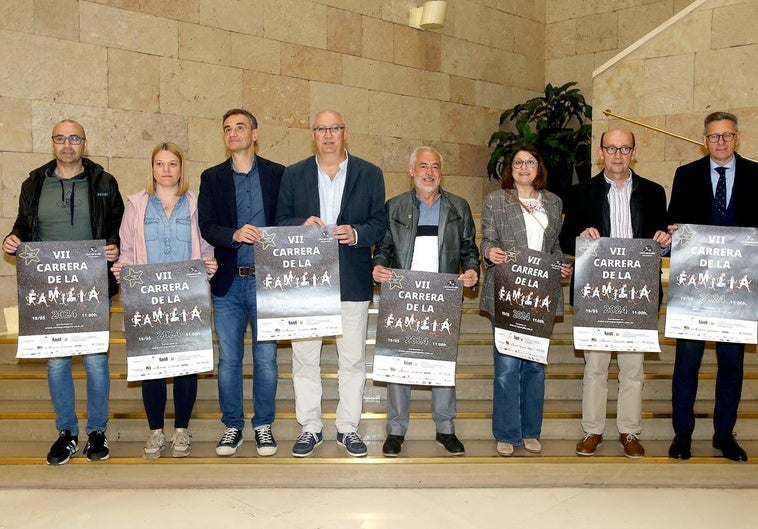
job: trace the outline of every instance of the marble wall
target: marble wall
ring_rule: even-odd
[[[758,33],[754,30],[758,19],[758,0],[708,0],[693,3],[691,12],[681,12],[663,32],[646,39],[631,53],[608,64],[606,68],[597,70],[593,82],[593,102],[595,109],[594,132],[597,142],[600,132],[612,126],[621,125],[632,129],[637,136],[638,150],[635,171],[662,184],[669,191],[674,172],[678,166],[703,156],[706,152],[703,147],[648,129],[604,116],[602,109],[612,109],[613,113],[695,140],[702,141],[704,117],[711,112],[721,110],[733,112],[738,116],[742,139],[738,152],[747,157],[758,160],[758,95],[752,63],[758,51]]]
[[[444,28],[425,32],[408,26],[410,7],[423,4],[421,0],[5,0],[0,3],[0,48],[4,49],[0,81],[0,233],[7,234],[17,213],[19,186],[30,170],[51,159],[50,133],[53,123],[68,116],[84,124],[89,142],[89,155],[116,176],[125,195],[139,190],[149,169],[147,159],[154,144],[172,139],[187,151],[186,171],[196,189],[201,170],[224,159],[220,117],[229,108],[243,106],[257,115],[260,127],[259,154],[288,165],[313,153],[309,125],[317,111],[330,107],[342,112],[349,129],[348,144],[352,152],[383,167],[389,197],[411,188],[406,164],[411,150],[421,144],[434,144],[444,155],[444,187],[468,199],[474,212],[479,212],[484,194],[494,185],[486,180],[487,142],[503,109],[543,90],[544,80],[546,0],[450,0]],[[0,304],[15,305],[15,262],[6,255],[0,262]]]
[[[330,107],[342,112],[348,124],[350,151],[383,167],[389,197],[411,188],[406,169],[409,152],[420,144],[434,144],[445,156],[443,186],[468,199],[474,212],[479,212],[483,196],[497,185],[486,179],[487,142],[503,109],[541,93],[545,83],[577,82],[595,108],[595,135],[616,122],[601,115],[604,108],[695,138],[701,134],[702,116],[714,109],[735,110],[744,132],[742,152],[757,157],[758,115],[751,63],[758,48],[758,0],[698,0],[694,11],[605,70],[597,71],[631,44],[693,5],[690,0],[448,0],[447,20],[443,29],[424,31],[408,27],[409,7],[422,4],[421,0],[5,0],[0,3],[0,46],[3,50],[0,90],[0,234],[8,233],[17,211],[19,186],[30,170],[51,159],[50,133],[53,123],[68,116],[84,123],[91,157],[117,176],[124,195],[139,190],[149,169],[147,158],[156,142],[174,140],[187,151],[186,170],[196,188],[201,170],[225,158],[219,119],[228,108],[242,106],[256,114],[260,124],[259,154],[288,165],[313,153],[308,125],[317,111]],[[676,166],[700,155],[699,147],[633,126],[639,142],[638,172],[668,185]],[[0,262],[0,304],[15,305],[15,261],[5,256]]]

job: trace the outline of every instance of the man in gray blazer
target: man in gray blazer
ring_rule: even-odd
[[[479,268],[479,253],[475,242],[476,230],[468,203],[462,198],[440,189],[442,156],[435,148],[424,146],[414,150],[410,156],[409,173],[413,177],[414,189],[390,199],[386,204],[389,226],[382,241],[376,244],[373,261],[373,279],[378,282],[390,280],[393,274],[388,267],[446,273],[461,273],[458,279],[468,288],[477,284]],[[387,438],[383,446],[383,456],[398,457],[408,427],[411,385],[390,383],[387,385],[388,405]],[[456,415],[456,402],[455,387],[435,386],[432,390],[431,408],[436,427],[436,440],[450,455],[464,455],[464,447],[455,434],[453,421]]]

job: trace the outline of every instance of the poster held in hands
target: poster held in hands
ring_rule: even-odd
[[[120,272],[121,292],[127,348],[127,381],[164,378],[211,371],[214,365],[211,329],[210,292],[204,260],[193,260],[162,264],[124,265]]]
[[[688,224],[679,224],[673,238],[670,268],[665,334],[668,337],[725,342],[756,344],[758,335],[758,297],[756,293],[758,274],[758,231],[754,228],[728,227]]]
[[[382,283],[377,328],[373,375],[373,380],[415,385],[454,386],[462,301],[462,283],[458,279],[458,275],[397,269],[392,269],[392,279]]]
[[[539,363],[547,364],[548,351],[555,317],[558,309],[558,294],[561,287],[561,264],[552,255],[524,248],[506,250],[505,263],[495,266],[495,324],[494,337],[496,347],[499,353]]]
[[[293,339],[340,335],[342,330],[338,242],[332,235],[332,226],[295,226],[261,228],[261,239],[255,245],[256,266],[257,326],[258,340]]]
[[[576,254],[574,289],[574,345],[576,349],[624,352],[660,352],[658,333],[658,318],[660,275],[660,245],[652,239],[626,238],[608,238],[592,239],[577,237],[576,242]]]
[[[17,283],[19,307],[19,330],[17,358],[53,358],[106,352],[109,344],[109,320],[110,312],[108,292],[107,263],[104,240],[85,241],[22,242],[17,251]]]

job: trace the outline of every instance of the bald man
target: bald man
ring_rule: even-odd
[[[9,254],[15,254],[20,244],[27,241],[61,241],[102,239],[106,241],[105,251],[109,266],[109,293],[111,297],[119,290],[110,269],[119,256],[119,231],[124,205],[115,178],[100,165],[84,157],[87,149],[86,135],[83,126],[76,121],[67,119],[57,123],[52,130],[52,147],[55,159],[32,171],[21,187],[18,215],[11,232],[3,241],[3,250]],[[48,385],[56,416],[55,423],[59,435],[46,457],[49,465],[64,465],[78,450],[79,423],[76,415],[74,385],[71,369],[72,357],[56,357],[47,360]],[[109,458],[109,448],[105,433],[108,419],[109,369],[106,353],[81,355],[87,375],[87,415],[86,432],[89,438],[83,451],[89,461],[105,460]]]
[[[345,147],[348,130],[342,117],[337,111],[326,110],[317,113],[312,126],[312,137],[317,153],[287,168],[283,176],[277,209],[277,225],[333,225],[332,234],[339,243],[339,261],[343,334],[337,337],[339,401],[336,412],[337,443],[344,448],[351,457],[367,456],[367,448],[358,433],[366,375],[365,360],[365,343],[369,302],[374,294],[371,266],[371,247],[382,239],[388,224],[384,206],[385,192],[383,173],[379,167],[348,153]],[[293,446],[292,455],[296,457],[308,457],[323,440],[321,410],[322,387],[320,370],[321,338],[292,341],[293,380],[297,420],[303,430]]]
[[[576,237],[595,239],[602,237],[629,238],[651,238],[660,244],[661,248],[668,248],[672,240],[667,231],[666,199],[663,187],[636,174],[630,167],[636,159],[636,147],[633,132],[617,127],[602,134],[597,153],[604,162],[604,170],[593,178],[573,187],[565,208],[566,214],[561,234],[561,248],[568,253],[575,254]],[[617,352],[618,372],[617,425],[620,443],[627,458],[642,458],[646,452],[639,439],[641,432],[642,389],[644,380],[643,352]],[[584,354],[585,366],[583,380],[582,425],[584,436],[576,445],[576,455],[593,456],[602,443],[606,418],[608,375],[611,352],[586,350]]]

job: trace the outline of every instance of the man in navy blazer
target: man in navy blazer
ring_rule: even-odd
[[[327,110],[316,114],[312,132],[317,154],[286,168],[284,173],[277,209],[277,225],[333,225],[332,234],[338,240],[343,334],[337,337],[339,402],[336,412],[337,443],[345,448],[349,455],[358,457],[367,455],[367,449],[357,432],[361,414],[365,375],[365,339],[368,315],[368,304],[374,294],[371,270],[371,247],[383,237],[388,223],[384,207],[385,193],[383,174],[380,168],[349,153],[343,146],[348,132],[341,114]],[[320,356],[322,339],[292,341],[293,382],[295,395],[296,417],[303,430],[293,446],[292,454],[296,457],[308,457],[322,441],[321,396]]]
[[[257,342],[255,257],[253,244],[260,239],[259,227],[274,225],[277,201],[284,166],[255,155],[255,143],[258,137],[257,120],[245,109],[231,109],[223,116],[223,131],[225,144],[231,158],[202,172],[198,203],[199,225],[203,238],[215,247],[218,270],[210,282],[213,299],[215,329],[219,345],[218,385],[222,420],[226,428],[216,448],[217,454],[223,456],[234,455],[241,444],[244,425],[242,367],[244,351],[244,334],[249,320],[253,333],[253,396],[255,413],[252,419],[258,455],[273,456],[278,448],[271,429],[275,414],[275,400],[278,375],[275,341]]]
[[[736,116],[726,112],[713,112],[705,118],[703,143],[710,154],[698,160],[678,168],[675,173],[668,213],[671,231],[676,230],[678,223],[724,226],[758,227],[758,210],[754,200],[758,193],[758,164],[740,157],[735,151],[741,139]],[[722,451],[724,457],[736,461],[747,461],[747,455],[735,440],[734,433],[741,394],[743,374],[744,344],[719,342],[715,344],[718,363],[713,420],[714,430],[712,446]],[[699,370],[704,350],[704,341],[678,338],[672,384],[672,419],[675,436],[669,450],[669,457],[688,460],[691,456],[691,440],[695,425],[694,406],[697,391]],[[716,207],[714,197],[718,192],[726,192],[726,208],[722,211]],[[725,185],[722,191],[718,190],[722,171]]]

